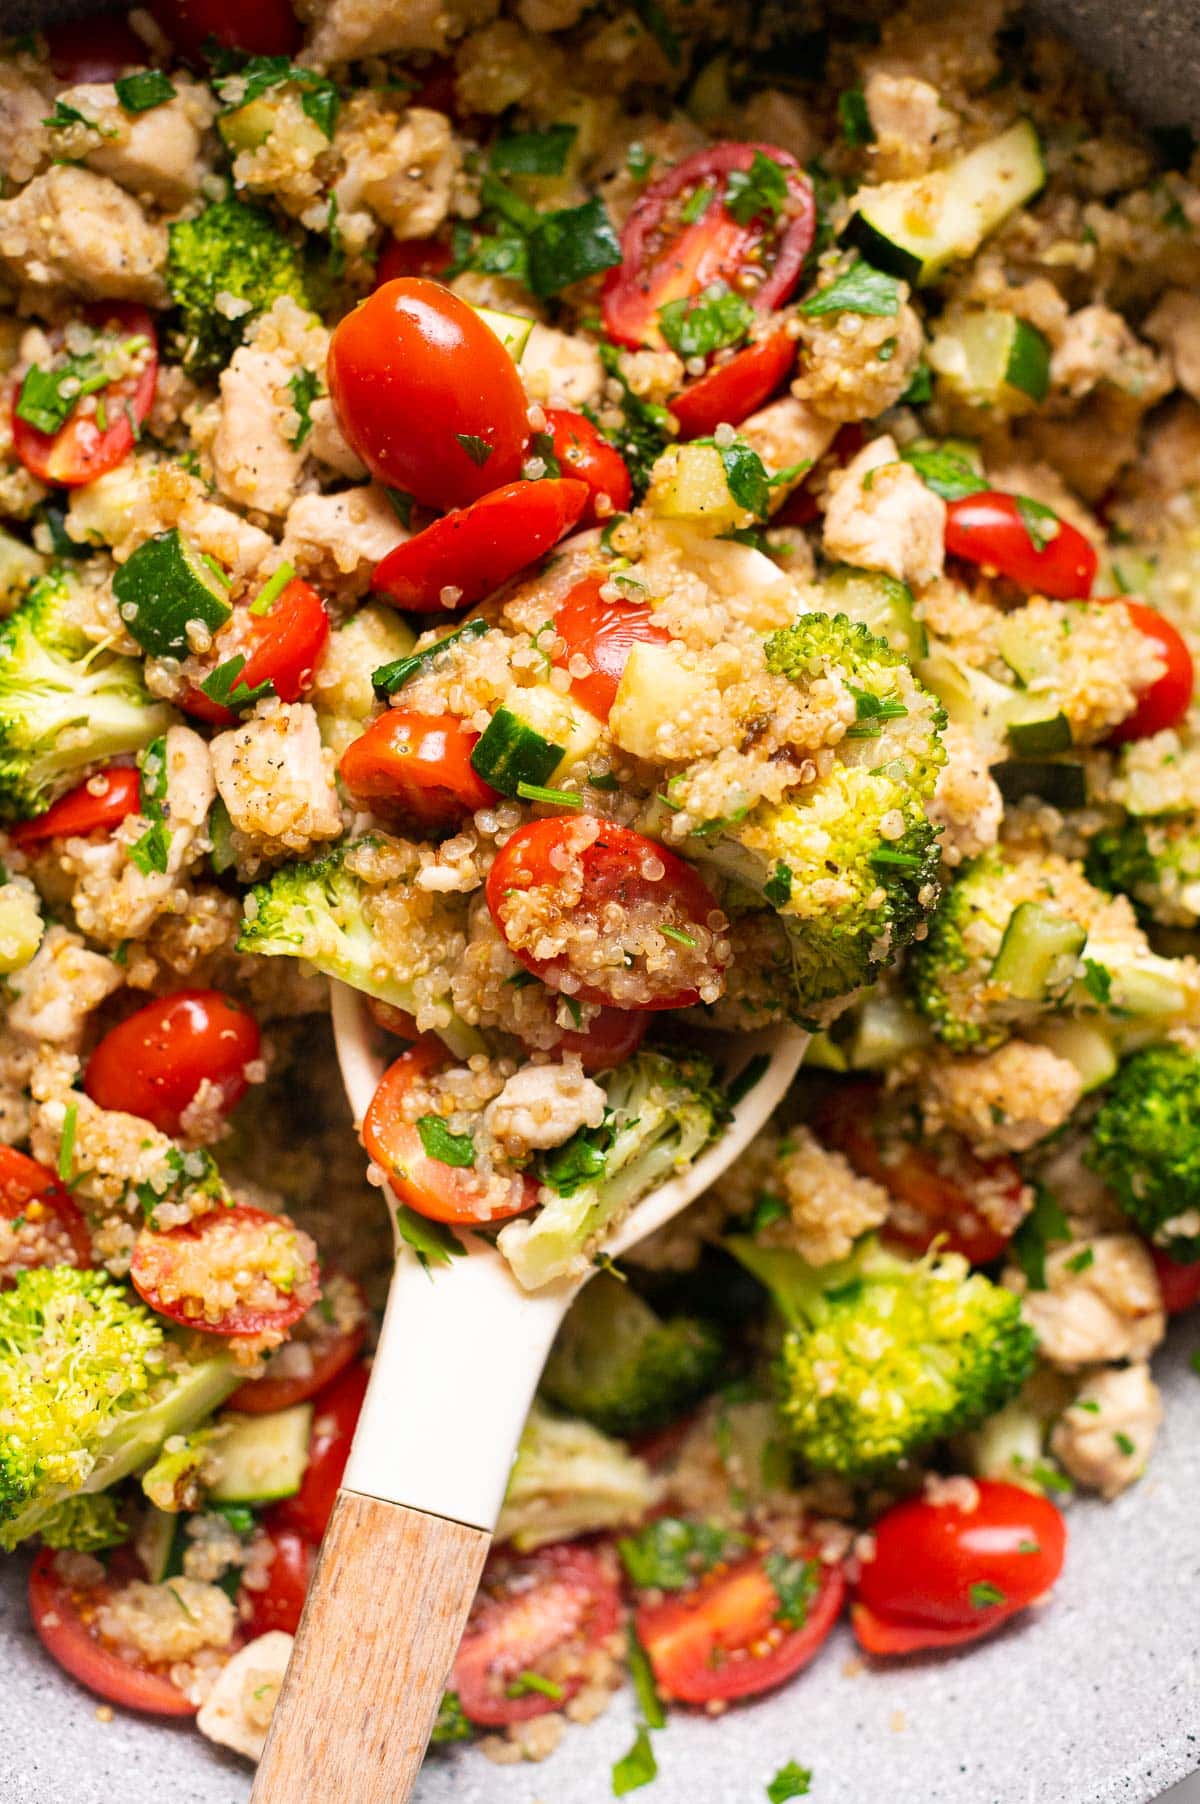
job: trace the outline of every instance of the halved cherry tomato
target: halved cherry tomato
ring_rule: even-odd
[[[267,682],[282,702],[298,702],[310,687],[314,670],[329,637],[330,623],[323,601],[315,589],[299,577],[289,581],[265,613],[254,615],[253,606],[239,610],[215,637],[210,661],[213,670],[240,655],[245,661],[230,690],[235,701],[242,691],[248,700],[256,688]],[[209,697],[201,688],[192,685],[180,699],[180,705],[193,716],[220,726],[235,723],[237,716],[234,711]]]
[[[653,612],[646,603],[626,598],[607,600],[601,597],[602,582],[598,577],[588,577],[569,591],[554,617],[555,632],[565,646],[554,662],[566,669],[582,657],[591,668],[584,676],[572,675],[571,692],[581,704],[600,719],[607,722],[633,643],[667,644],[671,635],[653,620]]]
[[[362,1124],[362,1141],[370,1158],[383,1169],[398,1200],[430,1219],[469,1226],[506,1219],[533,1206],[538,1197],[535,1180],[514,1171],[505,1197],[487,1208],[470,1167],[454,1167],[426,1153],[416,1124],[407,1116],[406,1103],[413,1088],[450,1063],[441,1047],[427,1039],[406,1050],[385,1073],[375,1091]]]
[[[1012,1197],[1015,1227],[1023,1182],[1018,1166],[1005,1156],[981,1161],[963,1144],[954,1143],[951,1155],[905,1138],[898,1122],[894,1133],[879,1133],[886,1124],[882,1091],[870,1082],[839,1085],[823,1103],[816,1123],[821,1139],[844,1155],[858,1173],[884,1186],[892,1200],[892,1209],[883,1231],[887,1238],[922,1253],[935,1241],[977,1265],[990,1263],[1003,1253],[1011,1235],[992,1225],[972,1201],[973,1189]]]
[[[354,801],[383,815],[404,816],[427,828],[448,827],[497,800],[499,795],[476,774],[469,759],[480,734],[454,715],[426,715],[394,708],[379,716],[344,752],[338,769]]]
[[[514,362],[497,336],[470,306],[438,282],[411,276],[385,283],[339,322],[332,336],[327,367],[328,386],[344,435],[378,481],[404,490],[437,511],[461,507],[518,478],[530,433],[525,392]]]
[[[555,1054],[573,1054],[580,1057],[584,1072],[593,1073],[614,1069],[633,1056],[641,1044],[649,1027],[649,1013],[631,1009],[627,1010],[603,1006],[584,1028],[564,1030],[551,1049]]]
[[[398,607],[427,613],[440,607],[466,608],[476,603],[549,550],[578,521],[590,498],[587,484],[573,479],[510,482],[463,508],[450,512],[390,552],[375,568],[372,589]]]
[[[332,1385],[361,1352],[367,1331],[366,1308],[357,1285],[342,1274],[336,1274],[324,1284],[326,1299],[339,1282],[352,1288],[362,1305],[362,1317],[353,1327],[343,1328],[319,1320],[321,1310],[312,1311],[281,1351],[268,1357],[264,1375],[247,1381],[227,1399],[226,1408],[249,1414],[271,1414],[314,1397]],[[273,1368],[276,1361],[289,1359],[289,1349],[305,1346],[312,1362],[306,1374],[277,1375]],[[315,1318],[319,1324],[311,1333],[307,1331]]]
[[[36,1633],[53,1660],[73,1678],[99,1696],[122,1707],[158,1715],[178,1717],[195,1716],[198,1707],[171,1680],[166,1666],[140,1663],[130,1651],[102,1639],[95,1622],[97,1610],[119,1586],[113,1581],[118,1570],[125,1567],[125,1580],[143,1576],[123,1550],[110,1561],[110,1575],[94,1586],[73,1585],[59,1573],[60,1560],[67,1562],[73,1557],[43,1547],[36,1556],[29,1577],[29,1609]]]
[[[664,303],[697,295],[718,279],[746,295],[763,312],[783,304],[798,283],[815,231],[816,214],[811,183],[791,153],[769,144],[722,142],[691,155],[646,188],[635,205],[621,234],[622,262],[606,276],[603,303],[604,326],[610,340],[633,347],[663,344],[657,318]],[[788,195],[781,211],[740,223],[725,205],[730,174],[749,171],[758,152],[784,171]],[[683,211],[707,190],[709,197],[698,217],[689,223]]]
[[[391,1004],[369,997],[365,999],[367,1011],[377,1026],[403,1040],[415,1043],[421,1036],[421,1032],[412,1013]]]
[[[366,1392],[369,1374],[364,1364],[354,1364],[316,1397],[306,1465],[299,1492],[273,1507],[272,1520],[317,1543],[325,1532],[349,1456],[354,1434]]]
[[[421,239],[401,239],[389,238],[377,262],[375,272],[375,288],[400,278],[419,277],[435,280],[440,278],[453,260],[452,247],[446,239],[434,237]],[[423,104],[414,99],[410,104]]]
[[[1193,1308],[1200,1300],[1200,1261],[1188,1264],[1182,1264],[1168,1257],[1161,1249],[1150,1245],[1149,1250],[1154,1263],[1163,1305],[1168,1314],[1177,1314]]]
[[[724,921],[714,897],[695,870],[673,852],[626,827],[587,816],[558,816],[525,823],[500,850],[486,881],[486,896],[491,916],[517,959],[552,988],[561,989],[566,977],[576,998],[623,1008],[654,1010],[691,1006],[728,961],[717,949],[723,929],[711,926],[714,916]],[[570,914],[572,930],[566,951],[547,958],[532,951],[555,916],[563,923]],[[525,928],[522,898],[536,888],[547,902],[536,922]],[[581,871],[578,894],[564,887],[564,872],[578,862]]]
[[[144,65],[148,58],[147,46],[133,31],[124,12],[107,12],[45,28],[43,35],[46,39],[51,70],[58,81],[71,85],[111,82],[125,70]]]
[[[522,1722],[556,1709],[577,1693],[584,1682],[592,1650],[615,1631],[620,1618],[620,1597],[613,1570],[601,1554],[590,1547],[558,1543],[522,1557],[502,1547],[490,1557],[452,1671],[451,1683],[468,1718],[486,1727]],[[515,1683],[524,1672],[550,1678],[562,1693],[557,1698]]]
[[[275,1344],[320,1296],[314,1242],[285,1216],[242,1204],[214,1209],[166,1232],[143,1227],[133,1247],[130,1275],[134,1287],[152,1310],[188,1327],[224,1336],[270,1336]],[[254,1300],[218,1305],[215,1299],[231,1280],[248,1276],[260,1281]]]
[[[546,408],[546,430],[551,436],[553,452],[563,476],[584,481],[590,492],[590,499],[580,519],[580,525],[591,525],[629,509],[632,499],[632,483],[627,466],[618,452],[587,417],[571,410]]]
[[[1194,688],[1195,672],[1191,653],[1181,634],[1161,613],[1141,602],[1120,597],[1114,602],[1122,602],[1135,626],[1156,644],[1165,661],[1163,673],[1141,694],[1136,709],[1109,734],[1109,743],[1119,744],[1150,736],[1179,724],[1188,712]]]
[[[731,1565],[718,1567],[690,1589],[638,1607],[635,1619],[637,1634],[647,1653],[660,1690],[667,1699],[694,1704],[738,1699],[762,1693],[792,1677],[812,1660],[834,1626],[843,1606],[846,1584],[840,1567],[812,1559],[815,1590],[802,1623],[793,1627],[779,1620],[780,1600],[761,1554],[756,1553]]]
[[[216,990],[182,990],[144,1005],[108,1032],[93,1051],[84,1073],[84,1090],[100,1107],[139,1116],[169,1135],[179,1133],[183,1115],[205,1079],[220,1092],[222,1109],[232,1109],[249,1088],[244,1067],[260,1057],[261,1039],[256,1021],[239,1003]]]
[[[140,806],[140,776],[137,768],[117,766],[97,773],[59,799],[45,813],[34,820],[20,823],[9,830],[13,843],[23,849],[60,837],[84,837],[96,832],[110,832],[129,814],[137,812]]]
[[[43,482],[71,487],[83,486],[120,464],[133,448],[136,434],[153,403],[157,379],[157,334],[152,315],[138,304],[120,302],[98,302],[84,309],[84,318],[103,335],[102,342],[111,340],[113,349],[119,343],[145,339],[145,348],[132,354],[140,361],[136,373],[121,377],[78,401],[63,426],[53,433],[44,433],[17,415],[17,395],[13,396],[12,445],[24,466]],[[63,341],[60,330],[50,334],[57,353]]]
[[[193,62],[205,62],[207,42],[214,38],[220,47],[242,50],[253,55],[291,55],[299,46],[302,31],[288,0],[150,0],[149,11],[181,56]]]
[[[316,1563],[316,1546],[312,1541],[280,1521],[277,1507],[266,1512],[261,1520],[259,1534],[271,1544],[272,1556],[268,1568],[268,1582],[264,1589],[241,1586],[238,1593],[238,1614],[247,1638],[252,1639],[274,1630],[294,1635],[298,1628],[307,1592]]]
[[[1022,515],[1023,497],[988,489],[948,503],[944,540],[946,553],[990,568],[1029,591],[1057,599],[1085,599],[1090,596],[1099,560],[1094,546],[1073,526],[1036,505],[1031,516],[1028,503],[1023,504],[1033,528]]]
[[[0,1146],[0,1219],[15,1225],[7,1257],[0,1261],[0,1289],[14,1282],[19,1272],[40,1266],[66,1264],[84,1268],[92,1265],[91,1241],[83,1214],[53,1172],[10,1146]]]
[[[713,433],[722,422],[737,425],[767,401],[783,383],[796,360],[796,340],[783,330],[758,339],[733,355],[728,361],[716,364],[672,399],[670,409],[678,422],[680,439],[686,440]]]
[[[874,1524],[874,1556],[862,1562],[852,1614],[856,1635],[868,1653],[904,1653],[977,1639],[1048,1592],[1062,1571],[1067,1533],[1060,1511],[1046,1499],[1019,1486],[998,1481],[977,1480],[978,1503],[972,1508],[916,1496],[892,1507]]]

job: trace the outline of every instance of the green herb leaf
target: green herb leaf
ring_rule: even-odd
[[[612,1787],[614,1797],[621,1797],[652,1782],[657,1775],[657,1764],[646,1727],[642,1726],[638,1730],[635,1740],[628,1753],[612,1766]]]
[[[1052,1194],[1039,1184],[1035,1189],[1035,1206],[1021,1223],[1012,1239],[1011,1248],[1031,1290],[1041,1291],[1047,1288],[1046,1259],[1050,1246],[1070,1241],[1070,1228],[1064,1213]]]
[[[127,849],[130,860],[143,875],[154,873],[165,874],[168,868],[169,856],[172,835],[162,821],[156,821]]]
[[[649,1659],[637,1636],[634,1626],[631,1621],[627,1628],[627,1660],[637,1702],[646,1727],[650,1729],[662,1729],[666,1722],[666,1712],[658,1692]]]
[[[908,386],[900,398],[900,404],[914,406],[926,404],[931,400],[933,389],[932,369],[925,363],[921,361],[914,371]]]
[[[740,224],[747,225],[756,219],[764,221],[776,218],[788,203],[787,177],[781,164],[756,149],[749,171],[732,170],[727,177],[724,201],[725,210]]]
[[[129,113],[141,113],[164,103],[174,97],[176,90],[168,76],[162,70],[146,69],[117,79],[114,84],[117,99],[123,110]]]
[[[385,487],[384,493],[395,515],[406,531],[411,529],[412,514],[415,503],[415,497],[408,493],[399,489]]]
[[[901,450],[901,459],[912,467],[929,488],[948,503],[988,489],[987,482],[965,457],[947,448],[923,449],[909,447]]]
[[[683,1589],[726,1558],[731,1546],[745,1547],[748,1537],[728,1531],[716,1523],[666,1516],[654,1520],[636,1534],[618,1539],[617,1549],[629,1579],[638,1588],[670,1591]]]
[[[1090,1268],[1094,1263],[1095,1254],[1091,1246],[1083,1248],[1064,1262],[1067,1270],[1074,1274],[1078,1274]]]
[[[529,287],[540,298],[545,298],[620,263],[621,253],[620,243],[603,202],[596,197],[579,206],[540,215],[535,229],[530,232],[528,243]]]
[[[427,1156],[453,1168],[471,1168],[475,1162],[475,1146],[472,1134],[456,1134],[450,1131],[441,1117],[430,1114],[418,1118],[415,1124],[424,1150]]]
[[[465,1249],[446,1225],[427,1218],[399,1203],[394,1209],[394,1217],[397,1234],[412,1250],[425,1269],[449,1264],[453,1258],[463,1254]]]
[[[697,943],[693,935],[671,924],[665,924],[660,926],[659,930],[664,937],[682,946],[694,949]]]
[[[634,142],[628,148],[626,155],[626,169],[633,179],[640,182],[646,180],[656,159],[641,142]]]
[[[304,444],[312,429],[311,406],[321,391],[320,379],[314,371],[303,368],[292,374],[288,385],[293,407],[298,416],[299,422],[297,432],[289,442],[292,449],[297,450]]]
[[[285,559],[277,567],[250,605],[249,613],[258,619],[269,614],[285,589],[295,578],[295,567]]]
[[[793,874],[790,868],[781,861],[776,863],[774,870],[763,886],[764,899],[773,907],[777,909],[784,907],[790,899],[792,890]]]
[[[772,1224],[788,1218],[790,1212],[787,1204],[783,1198],[775,1194],[765,1193],[757,1197],[749,1216],[747,1226],[749,1234],[756,1236]]]
[[[563,1144],[546,1152],[539,1161],[539,1175],[544,1183],[564,1197],[572,1196],[580,1189],[602,1179],[606,1169],[608,1152],[613,1142],[614,1132],[611,1123],[607,1120],[596,1128],[580,1128]]]
[[[1118,1451],[1125,1457],[1132,1457],[1137,1451],[1135,1442],[1125,1431],[1116,1431],[1113,1436],[1114,1443]]]
[[[1007,1601],[1007,1594],[990,1581],[979,1581],[971,1584],[968,1594],[971,1607],[980,1610],[1004,1605]]]
[[[278,85],[292,85],[300,90],[302,111],[316,123],[326,138],[332,139],[341,103],[338,89],[332,81],[312,70],[294,65],[286,55],[251,56],[237,68],[231,68],[214,79],[213,85],[228,112],[249,104]]]
[[[463,1710],[457,1693],[448,1691],[444,1694],[431,1735],[431,1742],[435,1745],[444,1745],[470,1740],[474,1733],[473,1727]]]
[[[659,311],[658,322],[663,337],[671,348],[684,359],[707,355],[719,349],[739,343],[746,335],[754,319],[754,310],[748,301],[734,291],[722,280],[715,280],[693,297],[685,297],[666,303]]]
[[[579,128],[574,123],[555,124],[544,130],[506,135],[500,138],[493,144],[490,156],[490,167],[499,174],[527,176],[558,176],[564,173]]]
[[[876,134],[871,123],[864,93],[861,86],[841,92],[838,98],[837,109],[842,135],[849,144],[857,148],[875,142]]]
[[[454,435],[456,441],[472,461],[481,468],[486,463],[495,449],[486,440],[476,435],[463,433]]]
[[[1035,552],[1041,554],[1058,535],[1061,529],[1061,522],[1053,509],[1043,503],[1017,494],[1014,498],[1016,509]]]
[[[572,811],[581,811],[584,805],[584,799],[580,793],[541,785],[519,781],[517,785],[517,796],[521,799],[565,808]]]
[[[603,343],[598,347],[605,372],[619,383],[622,391],[620,405],[624,421],[620,428],[606,430],[606,435],[621,455],[629,469],[636,497],[642,495],[649,482],[653,464],[671,439],[670,416],[666,407],[646,401],[632,392],[621,371],[619,347]]]
[[[236,712],[248,709],[264,698],[276,694],[273,680],[267,679],[251,688],[241,680],[246,660],[243,654],[237,654],[214,669],[200,684],[201,690],[216,704]]]
[[[61,429],[80,400],[107,387],[108,381],[97,357],[90,355],[66,358],[50,369],[32,366],[25,374],[14,411],[19,418],[44,434],[52,435]]]
[[[72,1101],[66,1108],[61,1134],[57,1162],[57,1174],[62,1183],[69,1184],[74,1176],[74,1153],[78,1115],[78,1105]]]
[[[764,1560],[764,1568],[776,1594],[777,1602],[776,1619],[790,1629],[801,1629],[807,1620],[809,1608],[819,1588],[819,1567],[816,1560],[793,1558],[777,1551],[767,1554]]]
[[[562,1700],[565,1694],[563,1686],[552,1681],[533,1671],[521,1671],[505,1688],[505,1696],[514,1700],[532,1694],[538,1694],[556,1702]]]
[[[770,1804],[788,1804],[789,1800],[810,1795],[812,1772],[793,1761],[782,1766],[766,1787],[766,1794]]]
[[[482,636],[490,629],[485,619],[473,619],[431,646],[377,668],[372,675],[372,683],[377,693],[383,696],[390,696],[416,677],[430,674],[435,668],[437,657],[448,647],[459,642],[466,642]]]
[[[799,312],[811,318],[840,312],[851,312],[875,316],[896,316],[900,306],[900,284],[894,276],[878,270],[861,259],[857,259],[828,285],[808,297],[799,307]]]
[[[880,736],[884,722],[908,716],[908,709],[898,701],[879,697],[848,682],[847,687],[854,698],[856,707],[856,721],[847,729],[846,738],[872,738]]]
[[[54,131],[70,129],[74,125],[81,125],[90,130],[101,130],[98,124],[74,107],[58,99],[52,114],[42,119],[41,124]],[[111,132],[104,134],[112,136]]]

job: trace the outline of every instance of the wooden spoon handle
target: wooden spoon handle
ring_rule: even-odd
[[[253,1789],[252,1804],[405,1804],[416,1779],[491,1541],[487,1531],[343,1489],[337,1497]]]

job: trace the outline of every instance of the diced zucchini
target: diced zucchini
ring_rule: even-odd
[[[181,1539],[184,1515],[162,1511],[148,1505],[146,1515],[137,1533],[137,1551],[145,1568],[149,1583],[159,1583],[181,1571],[181,1550],[178,1544]]]
[[[1024,758],[1041,758],[1069,749],[1073,743],[1069,722],[1060,711],[1047,711],[1046,704],[1021,693],[1007,713],[1007,732],[1009,741],[1015,753]]]
[[[804,1055],[805,1070],[815,1069],[844,1072],[850,1068],[846,1052],[824,1031],[810,1036]]]
[[[1052,760],[1022,758],[1002,761],[991,766],[991,773],[1005,802],[1011,804],[1030,797],[1036,797],[1061,810],[1084,807],[1087,797],[1086,775],[1082,764]]]
[[[516,795],[518,782],[544,784],[565,774],[592,755],[603,733],[602,723],[569,694],[562,694],[546,683],[512,692],[476,745],[471,761],[480,776],[504,793]],[[528,775],[525,766],[541,768],[541,776]],[[496,771],[492,776],[485,764]]]
[[[884,573],[859,569],[849,566],[839,566],[822,579],[822,588],[831,601],[831,609],[863,624],[905,657],[918,658],[927,655],[928,643],[924,627],[916,617],[912,593],[905,583]]]
[[[517,796],[521,784],[546,785],[563,757],[564,747],[548,739],[528,725],[506,706],[498,709],[472,751],[470,762],[477,774],[501,794]]]
[[[211,843],[210,864],[214,875],[221,876],[236,865],[237,858],[233,840],[233,825],[228,809],[219,794],[214,800],[208,817],[208,832]]]
[[[22,600],[27,588],[45,572],[47,560],[32,547],[5,530],[0,529],[0,613],[7,613]]]
[[[632,647],[610,713],[609,728],[615,743],[635,756],[649,760],[657,757],[660,728],[705,703],[711,678],[681,662],[680,647],[674,644],[635,643]]]
[[[985,237],[1044,186],[1046,171],[1037,134],[1031,123],[1023,119],[999,136],[984,143],[948,165],[918,178],[858,190],[854,211],[843,235],[874,265],[919,285],[934,281],[950,261],[972,256]]]
[[[515,363],[520,363],[535,322],[533,318],[481,307],[472,308],[503,343]]]
[[[900,1058],[929,1046],[931,1038],[928,1028],[916,1011],[899,995],[873,993],[868,995],[856,1011],[854,1030],[849,1052],[849,1066],[856,1070],[888,1070]]]
[[[1095,1022],[1064,1018],[1044,1021],[1029,1030],[1029,1038],[1047,1048],[1074,1066],[1082,1077],[1084,1095],[1109,1082],[1117,1070],[1118,1057],[1109,1037]]]
[[[656,462],[646,501],[647,507],[660,518],[684,520],[716,533],[729,531],[749,525],[754,516],[736,501],[730,491],[720,451],[715,445],[690,444],[668,449]]]
[[[37,890],[27,879],[17,878],[0,884],[0,976],[7,976],[24,968],[33,958],[42,939],[44,924]]]
[[[732,106],[730,86],[730,59],[728,51],[722,51],[705,63],[693,81],[685,103],[685,111],[700,125],[705,126],[727,114]]]
[[[353,740],[359,737],[378,710],[378,701],[371,677],[375,668],[392,665],[411,654],[416,637],[407,622],[393,608],[370,603],[359,608],[329,637],[318,664],[310,699],[316,707],[322,742],[339,758]]]
[[[938,331],[928,349],[928,361],[949,389],[972,403],[1010,414],[1042,401],[1048,391],[1050,355],[1048,342],[1039,330],[1026,321],[1004,310],[982,309],[960,316],[953,324]]]
[[[1032,688],[1041,679],[1052,677],[1056,671],[1054,657],[1040,641],[1030,638],[1020,609],[1003,617],[996,634],[996,644],[1001,656],[1023,685]]]
[[[1037,903],[1024,901],[1012,913],[990,972],[991,981],[1003,985],[1014,1000],[1033,1003],[1049,1003],[1059,998],[1069,987],[1088,936],[1084,926]]]
[[[234,154],[258,148],[270,138],[285,139],[287,150],[302,158],[313,160],[329,148],[329,141],[319,126],[296,107],[284,108],[280,99],[264,95],[220,116],[217,123],[221,137]]]
[[[229,581],[213,562],[201,556],[175,528],[146,540],[114,574],[113,587],[122,621],[131,637],[152,657],[186,656],[191,648],[186,629],[194,622],[215,633],[229,618],[233,610],[228,597]]]
[[[286,1409],[262,1415],[243,1415],[228,1411],[220,1420],[230,1430],[217,1444],[220,1475],[209,1491],[209,1500],[214,1503],[266,1504],[295,1494],[300,1488],[307,1462],[313,1410],[310,1403],[301,1403]]]

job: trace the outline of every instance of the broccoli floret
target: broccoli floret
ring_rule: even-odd
[[[582,1534],[636,1525],[658,1499],[658,1489],[645,1464],[621,1444],[584,1421],[554,1414],[536,1401],[524,1427],[497,1528],[497,1540],[510,1541],[520,1552]]]
[[[71,1495],[55,1506],[41,1522],[39,1532],[41,1540],[51,1548],[92,1553],[123,1544],[130,1539],[131,1529],[123,1517],[117,1499],[103,1493]]]
[[[713,1064],[701,1056],[644,1050],[600,1080],[607,1093],[606,1119],[598,1129],[583,1128],[541,1160],[539,1199],[543,1205],[534,1218],[511,1221],[501,1231],[497,1241],[521,1284],[531,1291],[560,1277],[582,1273],[592,1252],[632,1205],[654,1188],[690,1165],[728,1119],[728,1107],[716,1086]]]
[[[1200,924],[1200,824],[1190,815],[1157,820],[1127,819],[1118,826],[1103,829],[1090,844],[1085,866],[1089,879],[1102,889],[1127,894],[1144,922],[1190,929]]]
[[[935,1442],[975,1426],[1015,1396],[1035,1365],[1035,1336],[1022,1318],[1019,1298],[970,1269],[964,1258],[950,1254],[911,1262],[883,1251],[871,1239],[861,1243],[847,1260],[815,1269],[793,1252],[764,1248],[749,1237],[732,1237],[729,1247],[767,1287],[787,1326],[776,1372],[778,1407],[794,1451],[812,1470],[833,1472],[851,1480],[867,1480],[915,1456]]]
[[[69,614],[75,580],[63,569],[53,570],[34,584],[24,602],[0,628],[0,819],[26,819],[42,813],[92,766],[140,750],[164,732],[172,719],[170,708],[149,696],[138,661],[113,654],[86,639]]]
[[[1087,1161],[1112,1187],[1133,1224],[1175,1261],[1190,1263],[1200,1259],[1200,1058],[1172,1044],[1143,1049],[1124,1062],[1103,1099],[1094,1122]]]
[[[805,1025],[825,1026],[841,1001],[870,980],[909,943],[937,900],[938,838],[924,811],[945,756],[939,732],[944,719],[940,706],[915,680],[902,656],[847,616],[813,613],[772,635],[764,643],[768,670],[795,683],[834,679],[849,689],[857,710],[829,772],[779,805],[760,804],[744,819],[688,847],[698,860],[708,860],[776,910],[788,934],[792,968],[792,1012]]]
[[[171,300],[180,309],[184,364],[193,374],[210,374],[225,366],[240,343],[249,320],[270,308],[278,297],[288,295],[305,307],[310,305],[301,251],[283,235],[265,211],[231,198],[212,204],[194,219],[180,220],[170,226],[166,278]],[[229,309],[229,297],[246,310]]]
[[[430,1738],[431,1746],[440,1746],[471,1740],[475,1731],[463,1710],[458,1694],[447,1690],[442,1699]]]
[[[541,1390],[551,1402],[584,1418],[607,1433],[628,1437],[652,1432],[681,1415],[716,1385],[724,1359],[724,1340],[714,1325],[685,1315],[662,1320],[644,1300],[617,1278],[603,1273],[591,1280],[571,1309],[556,1340],[543,1375]]]
[[[101,1491],[151,1461],[169,1435],[188,1432],[235,1388],[240,1376],[228,1351],[189,1358],[184,1345],[165,1335],[160,1320],[127,1288],[102,1272],[63,1266],[23,1271],[12,1288],[0,1295],[0,1545],[8,1549],[43,1528],[66,1497]]]

